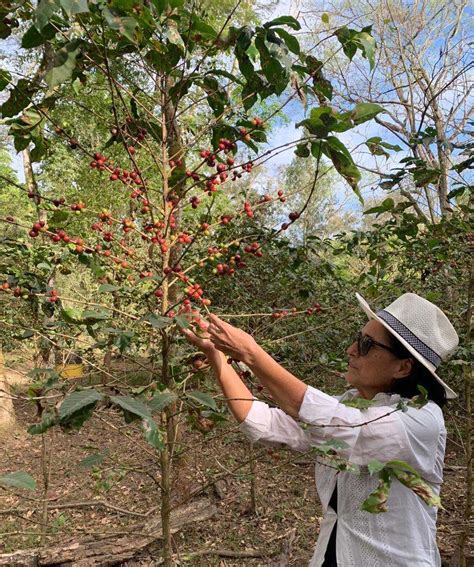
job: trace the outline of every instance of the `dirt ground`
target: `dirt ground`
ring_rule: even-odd
[[[252,497],[249,464],[236,471],[238,464],[248,460],[250,453],[249,443],[235,428],[235,422],[230,422],[205,436],[197,432],[183,431],[184,450],[177,463],[174,481],[174,504],[184,501],[191,491],[220,475],[222,480],[203,491],[215,502],[219,512],[207,522],[186,527],[175,535],[177,565],[229,567],[236,566],[307,565],[317,538],[322,513],[314,487],[314,466],[308,459],[286,451],[272,451],[256,446],[253,450],[259,457],[255,467],[255,496],[256,510],[252,510]],[[138,426],[124,424],[123,419],[112,409],[101,409],[79,432],[65,433],[56,428],[45,436],[51,457],[48,497],[51,506],[59,506],[50,510],[43,541],[45,545],[69,542],[83,535],[126,531],[127,527],[143,519],[145,514],[159,514],[159,492],[152,479],[145,473],[158,471],[158,456],[144,440]],[[39,488],[33,493],[22,490],[0,490],[0,554],[40,545],[42,515],[40,502],[42,481],[41,456],[41,437],[28,435],[25,428],[35,421],[33,403],[26,400],[15,400],[17,427],[10,436],[0,438],[0,474],[20,470],[30,473],[36,480]],[[438,525],[439,547],[445,563],[450,558],[460,527],[465,488],[459,447],[450,441],[447,452],[444,488],[442,494],[444,510],[440,511]],[[157,542],[124,566],[149,567],[159,564],[160,550]],[[88,455],[107,451],[107,457],[99,466],[87,469],[79,463]],[[253,553],[254,557],[235,558],[208,554],[210,550]],[[105,502],[109,508],[92,505],[97,501]]]

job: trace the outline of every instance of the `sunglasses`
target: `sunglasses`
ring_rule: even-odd
[[[395,354],[394,350],[390,347],[376,341],[372,338],[359,332],[356,337],[357,347],[359,356],[363,356],[367,355],[372,347],[377,346],[384,349],[389,351]]]

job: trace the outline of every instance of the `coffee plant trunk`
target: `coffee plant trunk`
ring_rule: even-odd
[[[163,206],[165,213],[165,237],[168,251],[163,255],[163,269],[172,268],[178,263],[182,248],[176,243],[172,243],[170,218],[173,213],[173,204],[169,198],[171,190],[179,196],[185,189],[184,181],[177,184],[177,187],[170,188],[168,182],[168,164],[170,156],[179,157],[184,153],[180,137],[180,131],[176,119],[176,110],[169,97],[170,79],[166,77],[161,80],[162,106],[162,145],[161,162],[163,174]],[[165,567],[172,567],[172,547],[170,517],[171,511],[171,483],[173,447],[176,440],[176,421],[174,415],[176,411],[176,404],[171,404],[162,412],[162,422],[165,432],[164,447],[161,453],[161,512],[163,535],[163,559]],[[162,331],[162,373],[161,382],[168,388],[173,388],[170,364],[171,350],[171,342],[167,331]],[[177,300],[176,286],[169,288],[167,277],[163,284],[162,316],[166,316],[170,307],[175,305]],[[180,215],[174,212],[175,222],[174,231],[179,230],[180,220]]]
[[[15,417],[13,403],[9,393],[9,388],[6,380],[4,368],[4,356],[0,348],[0,432],[4,433],[12,427],[15,423]]]

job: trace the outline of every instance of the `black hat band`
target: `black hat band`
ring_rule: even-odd
[[[376,314],[379,318],[383,320],[414,349],[429,362],[437,368],[442,361],[440,356],[415,335],[402,323],[398,319],[388,312],[384,310],[380,310]]]

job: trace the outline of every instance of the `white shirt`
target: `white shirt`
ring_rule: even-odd
[[[317,544],[309,567],[318,567],[322,565],[330,534],[337,518],[337,567],[441,567],[441,561],[436,542],[436,525],[437,509],[426,505],[415,493],[394,478],[387,503],[388,511],[376,514],[360,510],[361,503],[378,485],[378,475],[370,475],[364,466],[374,459],[384,462],[396,459],[405,461],[414,467],[438,496],[442,480],[446,433],[442,411],[435,403],[430,401],[420,409],[410,407],[406,412],[398,411],[386,416],[400,402],[400,396],[380,393],[374,397],[375,405],[363,411],[340,403],[357,395],[357,390],[350,390],[337,397],[330,396],[312,387],[308,387],[299,412],[299,420],[310,426],[304,430],[297,421],[278,408],[270,408],[266,403],[254,401],[246,418],[240,425],[240,430],[253,441],[269,445],[287,444],[293,450],[304,452],[330,439],[344,440],[350,448],[338,450],[338,454],[361,467],[361,475],[335,469],[316,463],[316,486],[324,512]],[[338,488],[337,515],[328,505],[337,480]],[[350,427],[378,417],[382,419],[359,427]],[[330,427],[343,424],[348,427]]]

